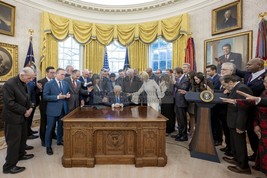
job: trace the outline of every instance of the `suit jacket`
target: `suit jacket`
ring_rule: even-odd
[[[216,90],[220,90],[221,84],[219,78],[220,80],[220,77],[217,73],[212,79],[211,77],[207,79],[212,82],[213,86],[213,89]]]
[[[62,113],[63,110],[65,115],[66,114],[68,113],[67,99],[57,99],[57,97],[60,93],[60,89],[55,79],[53,79],[45,84],[43,91],[43,97],[47,102],[46,114],[49,116],[56,117],[60,116]],[[69,92],[69,87],[67,82],[63,80],[62,83],[62,90],[63,90],[62,94],[65,95]]]
[[[18,76],[11,78],[3,85],[3,112],[2,110],[3,121],[8,124],[21,124],[25,122],[25,118],[24,115],[26,111],[27,110],[31,107],[31,103],[30,99],[29,88],[27,88],[28,93],[27,91],[26,93],[25,87],[27,87],[26,83],[24,87]]]
[[[125,106],[129,105],[129,101],[127,95],[125,93],[121,92],[120,95],[120,102],[118,102],[123,104],[123,106]],[[116,101],[116,97],[114,92],[111,92],[108,96],[109,102],[104,104],[111,106],[113,104],[117,103]]]
[[[263,82],[263,80],[264,78],[267,73],[266,69],[265,72],[253,80],[249,82],[248,82],[250,78],[251,74],[251,72],[246,71],[236,70],[236,75],[244,79],[244,83],[252,90],[254,96],[260,96],[261,94],[265,89]]]
[[[122,89],[124,93],[133,93],[138,91],[141,87],[143,83],[140,78],[139,78],[136,76],[134,76],[132,80],[132,84],[130,84],[131,82],[131,78],[130,80],[129,76],[126,76],[123,81],[123,84]]]
[[[42,85],[42,90],[41,90],[37,88],[36,94],[37,92],[37,97],[38,97],[40,101],[39,106],[40,111],[43,112],[43,111],[46,112],[46,106],[47,102],[43,99],[43,90],[45,85],[48,81],[46,77],[43,78],[37,81],[37,83],[41,83]]]
[[[178,93],[178,89],[180,89],[184,90],[189,91],[190,87],[190,82],[188,78],[185,75],[181,78],[179,83],[177,82],[175,83],[174,88],[175,103],[177,107],[186,107],[188,106],[188,102],[186,101],[185,96],[184,94]]]
[[[101,86],[103,90],[104,94],[108,95],[109,93],[113,91],[112,81],[108,78],[107,77],[103,77],[103,78],[100,83]]]
[[[223,20],[218,27],[220,28],[218,29],[222,29],[232,27],[237,25],[237,19],[232,17],[231,15],[226,22],[224,18],[224,22]]]
[[[153,73],[152,74],[149,78],[150,79],[156,80],[155,81],[159,86],[160,78],[158,76]]]
[[[241,105],[228,104],[227,107],[227,124],[229,128],[237,128],[244,131],[245,130],[246,130],[248,118],[248,112],[249,110]],[[237,90],[250,94],[252,94],[252,92],[250,88],[244,84],[240,83],[238,83],[232,90],[229,95],[228,98],[235,99],[244,99],[244,97],[236,93]]]
[[[78,80],[81,82],[81,87],[86,90],[88,86],[89,85],[85,86],[84,85],[85,81],[83,77],[81,75]],[[91,78],[87,77],[87,83],[90,82],[92,82]]]
[[[123,86],[123,82],[124,78],[120,77],[119,76],[116,80],[115,84],[121,86],[122,87]]]
[[[82,98],[81,95],[85,95],[89,96],[90,93],[86,90],[82,88],[81,83],[81,82],[77,80],[76,83],[76,88],[75,90],[72,82],[72,81],[70,77],[67,77],[63,80],[66,81],[68,83],[69,91],[70,95],[71,95],[69,99],[68,100],[68,110],[69,112],[73,110],[80,105],[80,102]]]
[[[225,55],[220,56],[219,59],[223,62],[221,63],[230,62],[235,64],[237,69],[242,69],[242,57],[240,53],[236,53],[230,52],[229,55],[228,59],[225,58]],[[221,65],[218,65],[217,68],[218,73],[221,69]]]

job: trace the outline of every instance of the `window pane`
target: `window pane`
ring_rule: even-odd
[[[172,68],[172,43],[167,42],[162,39],[158,38],[155,42],[150,45],[149,62],[150,66],[152,66],[153,73],[154,72],[160,68],[164,73],[167,67],[168,68]]]
[[[108,60],[109,62],[110,72],[118,73],[119,68],[120,69],[123,69],[124,65],[125,58],[126,52],[126,48],[122,46],[116,41],[114,41],[114,42],[107,46]]]
[[[81,63],[82,58],[81,60],[80,48],[80,44],[79,44],[71,37],[70,37],[65,40],[58,43],[59,45],[58,44],[59,50],[58,48],[59,67],[66,68],[67,65],[71,65],[76,69],[80,69]]]

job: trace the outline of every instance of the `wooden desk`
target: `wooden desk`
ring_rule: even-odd
[[[113,110],[109,107],[93,108],[88,107],[82,108],[78,108],[64,117],[63,119],[64,129],[64,151],[62,159],[62,163],[64,167],[94,167],[95,164],[135,164],[136,167],[153,166],[163,167],[167,164],[165,131],[166,127],[166,118],[150,107],[129,107],[124,107],[122,111],[118,109]]]

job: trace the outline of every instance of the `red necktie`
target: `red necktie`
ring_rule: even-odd
[[[73,85],[75,91],[77,87],[77,86],[75,81],[73,79]]]

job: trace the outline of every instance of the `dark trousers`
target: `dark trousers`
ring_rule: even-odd
[[[178,127],[179,134],[181,134],[183,136],[187,136],[187,121],[186,112],[187,108],[185,107],[179,107],[175,106],[176,108],[176,112]]]
[[[221,122],[218,116],[218,111],[220,108],[216,105],[212,108],[211,109],[211,124],[213,136],[213,139],[217,141],[222,142],[223,138],[221,137],[223,137],[222,126]]]
[[[7,145],[7,152],[6,161],[4,165],[3,166],[3,170],[6,171],[10,170],[12,167],[16,166],[17,163],[20,157],[24,156],[26,154],[25,149],[27,137],[27,122],[25,121],[24,123],[20,124],[6,124],[5,122],[5,138]]]
[[[237,133],[235,128],[230,128],[230,134],[231,146],[231,150],[234,155],[234,158],[238,161],[239,165],[238,166],[243,169],[249,168],[248,161],[247,149],[246,142],[246,135],[244,131],[242,134]]]
[[[252,109],[251,107],[249,111],[248,124],[248,128],[247,132],[249,140],[251,147],[252,151],[253,149],[254,154],[257,154],[259,142],[258,138],[254,131],[254,122],[253,124],[254,120],[256,111],[256,109],[254,106]]]
[[[36,107],[34,107],[32,113],[31,114],[27,119],[27,129],[28,127],[27,131],[28,129],[27,134],[28,136],[32,135],[32,129],[31,128],[34,115]]]
[[[174,132],[175,128],[175,120],[174,103],[162,103],[161,106],[161,114],[165,116],[165,117],[169,119],[166,122],[166,133],[170,133]]]

